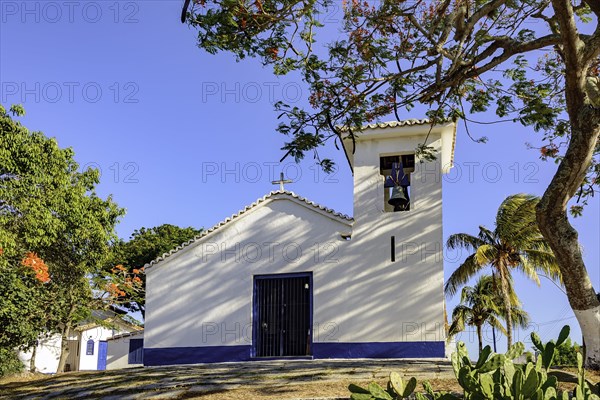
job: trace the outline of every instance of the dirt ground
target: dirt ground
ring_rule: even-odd
[[[237,398],[246,400],[271,399],[297,399],[320,398],[338,398],[349,399],[348,385],[354,384],[365,387],[370,383],[374,381],[385,387],[387,384],[387,380],[364,380],[360,381],[352,380],[344,380],[336,382],[328,382],[295,384],[280,386],[273,386],[258,388],[243,388],[231,390],[224,392],[206,394],[199,397],[180,397],[183,398],[200,398],[206,400],[228,400]],[[454,380],[446,379],[442,380],[438,379],[433,379],[429,381],[436,390],[454,391],[459,392],[460,387]]]
[[[247,400],[268,399],[349,399],[348,385],[352,383],[365,387],[373,380],[383,386],[387,385],[387,374],[392,370],[400,371],[405,376],[417,375],[419,383],[416,390],[423,392],[422,382],[428,380],[434,389],[459,393],[463,392],[450,372],[451,368],[447,365],[437,365],[438,371],[434,373],[429,364],[378,365],[371,363],[350,368],[346,364],[316,366],[304,363],[293,367],[274,364],[255,366],[204,367],[198,366],[163,368],[139,368],[128,370],[78,372],[52,376],[26,373],[0,380],[0,399],[71,399],[75,398],[132,399],[183,399],[226,400],[239,398]],[[576,369],[563,369],[552,372],[561,380],[560,388],[564,390],[572,390]],[[600,382],[600,371],[589,371],[586,376],[591,383]]]

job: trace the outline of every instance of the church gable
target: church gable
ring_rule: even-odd
[[[247,242],[256,249],[254,242],[270,243],[269,240],[285,238],[292,248],[295,242],[318,236],[317,232],[332,230],[336,238],[349,234],[353,220],[348,216],[310,201],[291,192],[285,191],[276,191],[270,193],[204,232],[195,238],[162,255],[145,266],[149,274],[160,264],[168,263],[173,259],[190,251],[202,257],[206,255],[206,248],[213,249],[215,245],[222,248],[225,240],[231,240],[234,236],[236,245],[242,242]],[[224,259],[228,250],[224,250]]]
[[[245,211],[149,268],[147,275],[146,322],[145,331],[149,340],[145,346],[161,348],[195,346],[200,342],[210,346],[219,346],[223,344],[220,334],[209,334],[214,325],[224,320],[227,329],[250,329],[252,307],[246,302],[253,297],[253,280],[255,276],[273,274],[324,273],[335,265],[340,265],[340,259],[348,243],[342,236],[348,233],[351,228],[351,219],[306,201],[291,194],[274,192],[268,199]],[[245,345],[248,338],[247,334],[227,335],[227,345]],[[161,335],[166,328],[170,335]]]

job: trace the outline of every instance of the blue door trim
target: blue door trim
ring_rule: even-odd
[[[106,370],[107,356],[107,348],[108,342],[106,341],[99,341],[98,344],[98,353],[97,366],[97,370]]]
[[[255,358],[257,353],[256,348],[257,343],[258,321],[257,280],[289,278],[301,278],[308,277],[309,281],[309,321],[310,333],[308,341],[309,349],[309,353],[313,354],[313,273],[312,272],[287,273],[254,275],[253,284],[253,297],[252,320],[252,335],[251,358]]]

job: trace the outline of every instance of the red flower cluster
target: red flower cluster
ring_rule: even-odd
[[[42,283],[46,283],[50,281],[50,276],[48,270],[48,266],[44,262],[37,254],[33,252],[29,252],[22,261],[22,265],[32,269],[35,274],[35,278]]]
[[[112,270],[113,273],[117,273],[118,271],[125,272],[126,270],[126,269],[123,265],[119,264],[120,265],[116,265]]]
[[[544,158],[553,157],[557,155],[559,151],[559,150],[557,146],[553,144],[548,144],[550,145],[543,146],[540,150],[543,159]]]
[[[107,290],[110,296],[115,297],[121,297],[126,295],[125,291],[121,290],[118,285],[114,283],[111,283],[107,285]]]

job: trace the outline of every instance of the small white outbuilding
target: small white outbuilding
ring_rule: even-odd
[[[144,331],[142,330],[117,335],[107,339],[107,370],[119,369],[137,367],[143,366],[143,345]]]
[[[107,339],[112,337],[119,333],[134,332],[143,329],[121,319],[118,313],[108,310],[93,310],[91,319],[81,323],[74,329],[68,340],[69,352],[66,363],[66,371],[104,370],[107,366],[107,354],[108,344]],[[35,368],[37,372],[46,373],[56,373],[60,357],[62,340],[60,334],[41,335],[35,350]],[[19,356],[26,369],[30,368],[31,358],[33,354],[33,349],[26,352],[20,352]]]
[[[354,140],[344,140],[344,149],[354,177],[354,217],[346,216],[285,190],[271,192],[219,224],[147,265],[144,366],[212,362],[261,360],[272,358],[443,358],[445,354],[445,328],[443,283],[442,176],[452,167],[456,126],[451,122],[433,126],[426,119],[368,125]],[[422,142],[432,147],[437,160],[420,162],[415,150]]]

